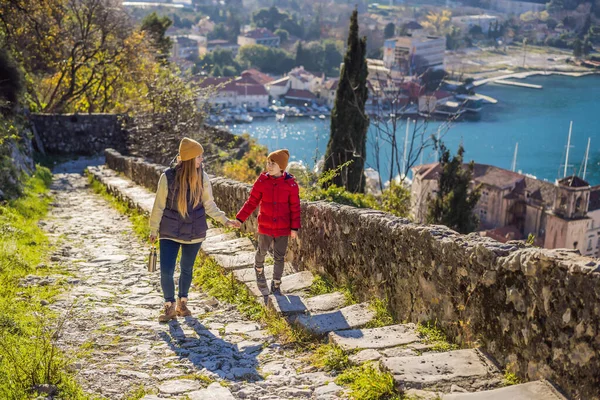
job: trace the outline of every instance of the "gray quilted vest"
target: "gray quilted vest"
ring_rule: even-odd
[[[160,224],[159,231],[160,238],[184,240],[185,241],[190,241],[206,237],[206,233],[208,228],[205,211],[202,201],[195,208],[190,201],[187,207],[188,215],[186,218],[182,218],[178,211],[177,198],[179,191],[179,186],[175,179],[177,167],[167,169],[165,173],[168,183],[168,191],[166,204]],[[190,198],[189,188],[186,198]],[[200,170],[201,178],[202,183],[202,170]]]

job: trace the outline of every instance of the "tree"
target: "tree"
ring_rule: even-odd
[[[433,30],[437,34],[442,34],[446,31],[450,24],[452,13],[448,10],[443,10],[439,13],[431,12],[426,16],[426,20],[422,24],[424,27]]]
[[[578,38],[576,38],[573,43],[573,55],[576,57],[581,57],[583,54],[583,49],[581,40]]]
[[[274,48],[261,45],[245,45],[240,48],[236,59],[239,64],[247,68],[254,67],[262,71],[267,73],[282,74],[290,70],[293,66],[294,60],[290,54],[284,50],[279,48]]]
[[[330,137],[325,156],[325,171],[335,170],[339,166],[351,162],[345,169],[332,180],[333,184],[345,188],[351,192],[364,192],[365,183],[364,174],[364,165],[366,157],[366,141],[369,119],[365,112],[365,103],[368,96],[367,81],[368,71],[366,59],[366,37],[359,38],[358,13],[355,8],[350,19],[350,26],[347,43],[347,49],[341,69],[339,83],[332,111]]]
[[[18,65],[6,50],[7,49],[0,49],[0,113],[6,113],[15,108],[22,93],[24,86],[24,82]]]
[[[158,52],[157,58],[162,61],[165,61],[170,53],[172,45],[171,39],[165,36],[167,30],[172,25],[172,21],[166,16],[159,18],[155,11],[144,18],[141,25],[141,30],[146,32],[151,39]]]
[[[459,146],[457,154],[450,159],[450,152],[443,144],[439,143],[441,154],[439,162],[441,169],[438,180],[438,188],[434,198],[429,200],[427,219],[428,224],[442,224],[460,233],[469,233],[478,228],[479,220],[473,212],[481,195],[481,189],[479,185],[471,190],[471,181],[473,180],[474,162],[472,161],[467,165],[463,164],[464,147]]]
[[[590,54],[593,49],[592,45],[591,44],[589,35],[586,35],[582,44],[582,52],[584,56],[586,56]]]
[[[387,39],[391,38],[395,36],[395,33],[396,27],[394,23],[391,22],[387,24],[384,29],[384,38]]]
[[[303,42],[299,41],[296,48],[295,61],[295,65],[298,66],[302,65],[305,60],[305,56],[303,48],[302,43]]]
[[[289,39],[289,32],[283,29],[278,29],[273,33],[276,35],[280,37],[280,42],[283,43],[287,42]]]

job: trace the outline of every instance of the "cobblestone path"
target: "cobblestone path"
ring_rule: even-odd
[[[73,276],[68,279],[69,287],[52,306],[59,312],[68,314],[59,342],[60,347],[77,359],[74,364],[78,380],[89,393],[112,399],[122,399],[143,387],[149,393],[144,399],[170,398],[209,399],[288,399],[305,398],[336,399],[341,388],[332,383],[334,378],[314,369],[295,352],[281,346],[255,323],[244,319],[232,305],[221,303],[196,289],[190,292],[190,306],[194,317],[181,318],[168,324],[158,324],[157,319],[162,303],[158,273],[147,273],[145,263],[148,249],[134,235],[130,221],[110,206],[107,201],[90,190],[82,173],[83,163],[73,162],[56,171],[52,191],[55,200],[49,218],[41,223],[51,236],[59,237],[61,243],[52,260],[63,265]],[[61,277],[47,277],[51,282]]]

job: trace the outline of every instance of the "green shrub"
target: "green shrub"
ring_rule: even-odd
[[[347,369],[351,364],[347,355],[342,348],[334,344],[321,344],[310,357],[311,363],[316,367],[328,371],[334,370],[339,372]]]
[[[338,384],[350,387],[350,397],[355,400],[381,400],[385,399],[390,400],[401,400],[400,394],[396,393],[393,376],[389,373],[380,371],[373,363],[367,363],[360,366],[352,367],[348,369],[337,377],[335,381]]]
[[[425,324],[419,323],[417,326],[417,331],[420,336],[425,339],[426,343],[433,344],[433,351],[448,351],[458,349],[458,346],[449,342],[445,333],[437,326],[437,322],[426,322]]]
[[[388,307],[388,302],[387,298],[383,300],[379,298],[375,298],[370,302],[369,307],[371,310],[375,312],[375,317],[366,326],[366,328],[374,328],[392,325],[395,323],[393,316],[390,313]]]

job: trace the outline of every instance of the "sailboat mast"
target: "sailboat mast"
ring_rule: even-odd
[[[573,121],[571,121],[569,130],[567,146],[566,151],[566,158],[565,162],[564,171],[563,177],[566,177],[567,173],[568,163],[569,153],[571,137]]]
[[[585,159],[584,164],[584,168],[583,175],[582,179],[585,180],[586,175],[587,165],[589,153],[591,139],[589,136],[588,140],[588,144],[587,145]]]
[[[517,141],[515,148],[512,165],[512,171],[515,172],[516,170],[517,157],[518,151],[518,143]]]

